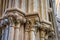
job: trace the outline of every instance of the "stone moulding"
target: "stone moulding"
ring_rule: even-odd
[[[17,16],[21,17],[20,16],[22,17],[22,22],[26,23],[26,20],[29,19],[33,18],[35,23],[37,21],[39,25],[36,26],[39,26],[41,29],[42,27],[41,23],[48,24],[46,25],[51,25],[51,22],[44,20],[41,19],[40,21],[39,13],[37,12],[27,13],[27,14],[18,8],[8,8],[10,9],[6,9],[5,14],[7,17],[8,18],[9,15],[12,15],[8,13],[10,12],[14,12],[13,11],[19,12]],[[5,15],[3,18],[3,15],[1,19],[0,17],[0,20],[2,20],[6,18]],[[16,14],[11,14],[14,16]],[[14,17],[17,19],[16,16]],[[8,16],[6,15],[7,13],[8,15]],[[33,27],[35,25],[34,23]],[[44,28],[48,29],[45,27],[44,27]],[[22,15],[21,16],[21,14],[22,14]],[[20,18],[20,20],[21,20],[21,19]],[[17,21],[18,21],[19,20],[17,20]],[[32,20],[31,21],[32,23]]]
[[[19,9],[17,8],[9,8],[11,9],[6,9],[5,14],[5,15],[0,18],[0,22],[1,21],[7,18],[12,17],[13,17],[13,20],[15,18],[17,22],[18,20],[24,22],[25,24],[26,20],[24,16],[25,16],[25,13]],[[15,11],[20,12],[16,14],[18,15],[15,15],[16,13],[15,14],[11,13],[8,12],[12,12],[14,11],[17,12]],[[20,14],[19,15],[19,13],[20,13]],[[16,17],[17,17],[17,18],[16,19]],[[4,23],[3,22],[3,24],[4,24]]]
[[[8,8],[10,9],[6,9],[5,14],[8,12],[16,11],[24,15],[27,14],[20,9],[18,8]]]
[[[52,25],[52,23],[46,20],[43,20],[43,19],[39,22],[44,23],[45,23],[49,25]]]

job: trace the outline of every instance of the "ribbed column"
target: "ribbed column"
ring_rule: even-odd
[[[29,0],[29,7],[28,5],[29,9],[28,8],[29,12],[28,10],[29,13],[33,12],[33,0]]]
[[[25,3],[26,11],[28,14],[28,2],[29,4],[28,0],[25,0]]]
[[[7,40],[8,38],[8,27],[7,25],[5,29],[4,27],[2,34],[0,36],[2,36],[2,40]]]
[[[41,35],[40,33],[41,37],[40,39],[43,40],[45,40],[45,31],[41,30]]]
[[[8,40],[14,40],[14,30],[15,24],[13,23],[14,24],[10,23],[9,30]]]
[[[9,3],[8,8],[11,8],[12,6],[11,7],[12,3],[11,5],[12,0],[9,0],[9,1],[8,5]]]
[[[29,40],[29,28],[30,27],[26,26],[25,31],[25,40]]]
[[[48,11],[49,5],[48,4],[49,0],[46,0],[45,4],[46,2],[46,20],[49,21]]]
[[[20,23],[17,23],[16,27],[15,28],[15,36],[14,40],[20,40],[19,37],[19,33]]]
[[[39,29],[36,33],[36,40],[40,40],[40,36],[39,32],[40,32]]]
[[[25,26],[21,25],[20,30],[20,38],[19,36],[20,40],[24,40],[24,27]]]
[[[5,34],[4,32],[5,36],[4,34],[4,40],[7,40],[8,38],[8,25],[5,29]]]
[[[42,13],[41,11],[42,15],[42,19],[48,20],[48,7],[47,0],[41,0],[41,9]]]
[[[48,15],[47,11],[46,7],[47,9],[46,2],[47,4],[46,0],[43,0],[43,11],[44,9],[43,13],[44,11],[43,15],[45,20],[47,20],[47,13]]]
[[[33,0],[33,5],[34,3],[33,8],[34,6],[34,12],[38,12],[39,6],[38,8],[39,3],[38,5],[38,0]]]
[[[19,0],[15,0],[15,7],[18,8],[19,6]]]
[[[26,0],[22,0],[22,4],[21,8],[25,13],[26,11]]]
[[[33,27],[31,27],[30,34],[30,40],[36,40],[35,37],[35,28]]]

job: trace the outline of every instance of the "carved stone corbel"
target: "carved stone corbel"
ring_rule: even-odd
[[[29,21],[30,24],[30,28],[29,26],[30,32],[30,40],[35,40],[35,33],[36,29],[40,27],[39,18],[38,13],[30,13],[25,15],[26,17],[30,22]]]
[[[29,38],[30,28],[31,24],[30,19],[27,19],[25,25],[25,40],[29,40]]]
[[[12,29],[8,31],[11,31],[9,32],[10,34],[8,35],[12,35],[8,37],[10,37],[10,40],[14,40],[19,40],[19,31],[20,25],[25,23],[26,21],[24,12],[23,12],[20,10],[16,8],[11,8],[13,9],[7,9],[5,12],[4,16],[1,16],[5,19],[6,18],[10,19],[9,20],[8,24],[9,22],[9,28],[10,28]],[[14,33],[14,28],[15,30],[15,35],[14,39],[13,39]],[[18,34],[17,32],[18,30]],[[6,23],[5,22],[5,24],[6,24]],[[10,33],[11,32],[13,33]]]
[[[48,38],[52,39],[51,40],[55,38],[55,33],[53,32],[51,32],[48,34]]]
[[[17,23],[19,21],[21,23],[25,23],[26,21],[25,16],[25,12],[24,12],[18,8],[9,8],[11,9],[6,9],[5,14],[4,18],[5,17],[7,16],[8,17],[13,17]]]

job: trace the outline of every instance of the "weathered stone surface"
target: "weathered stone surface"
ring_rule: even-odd
[[[1,32],[0,34],[2,34],[2,40],[3,40],[3,37],[4,37],[2,33],[5,31],[4,28],[6,28],[6,26],[8,26],[8,34],[5,35],[8,35],[7,39],[6,40],[49,40],[49,37],[51,37],[51,40],[53,40],[52,37],[56,36],[52,34],[56,34],[54,32],[56,32],[54,27],[54,22],[53,21],[55,21],[55,20],[53,20],[54,17],[53,17],[53,15],[50,15],[53,14],[53,10],[54,10],[53,7],[50,8],[51,5],[49,0],[26,0],[26,1],[25,0],[9,0],[7,1],[7,0],[2,1],[3,4],[0,3],[0,5],[3,5],[2,10],[1,10],[1,8],[0,9],[1,11],[2,11],[2,17],[0,18],[0,25],[1,27],[0,27],[2,30],[4,30],[3,32]],[[56,40],[58,40],[56,39]],[[1,13],[1,12],[0,12]],[[51,36],[52,35],[52,36]],[[6,38],[6,37],[5,37]]]

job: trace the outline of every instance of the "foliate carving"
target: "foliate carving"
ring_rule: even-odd
[[[31,21],[31,19],[27,19],[25,25],[25,31],[30,31]]]
[[[9,25],[9,19],[7,18],[1,18],[0,21],[0,27],[4,27],[3,26]]]
[[[35,25],[33,26],[37,27],[40,27],[40,22],[38,17],[36,18],[35,19]]]
[[[55,33],[51,31],[52,32],[48,32],[48,38],[55,38]]]
[[[25,13],[22,11],[16,8],[11,8],[13,9],[8,9],[6,10],[4,15],[0,18],[0,26],[2,27],[7,25],[12,26],[19,24],[18,23],[22,24],[26,23]]]
[[[31,19],[27,19],[26,22],[27,24],[31,25]]]
[[[5,13],[5,15],[7,15],[9,17],[13,17],[15,19],[16,23],[20,22],[21,23],[25,23],[26,21],[25,17],[25,13],[21,10],[17,8],[9,8],[11,9],[7,9]]]
[[[34,14],[36,13],[32,14],[27,14],[26,16],[28,23],[27,25],[30,25],[29,29],[31,30],[29,31],[35,31],[33,32],[37,31],[36,32],[38,31],[40,27],[40,23],[38,14]]]
[[[50,30],[51,32],[50,28],[51,30],[51,22],[50,22],[46,20],[41,19],[40,22],[42,26],[42,29],[49,32]]]
[[[31,14],[27,14],[26,17],[26,18],[30,20],[33,26],[35,26],[39,25],[40,26],[39,20],[39,16],[38,13],[29,13]]]

